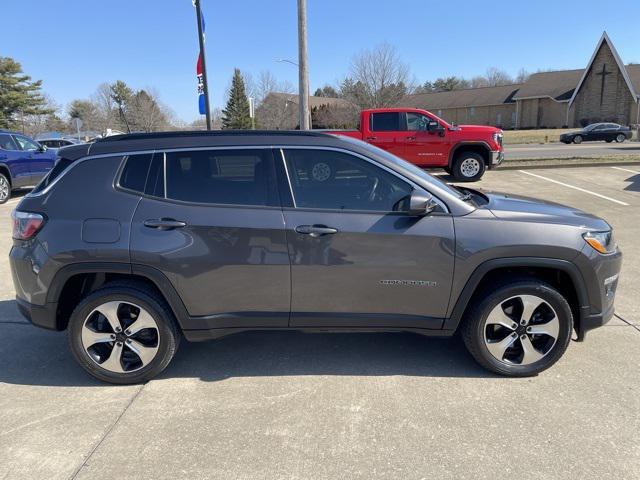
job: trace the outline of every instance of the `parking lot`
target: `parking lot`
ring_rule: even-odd
[[[640,477],[640,208],[640,166],[489,171],[476,187],[531,196],[567,204],[604,217],[613,225],[618,242],[625,255],[617,297],[617,315],[607,326],[589,333],[584,343],[573,343],[559,363],[536,378],[506,379],[486,372],[473,361],[457,338],[437,339],[408,334],[349,334],[245,333],[202,344],[183,344],[172,364],[160,377],[142,386],[114,387],[96,382],[75,364],[67,347],[66,335],[32,327],[17,313],[6,255],[11,245],[9,214],[18,199],[0,207],[0,330],[0,479],[46,478],[168,478],[301,479],[369,478],[418,479],[424,478],[523,479],[632,479]]]

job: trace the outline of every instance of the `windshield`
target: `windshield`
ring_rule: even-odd
[[[342,136],[338,136],[342,140],[356,144],[360,147],[369,150],[373,154],[382,157],[386,160],[410,172],[426,182],[446,191],[451,195],[458,198],[465,199],[467,193],[461,189],[450,185],[437,177],[431,175],[422,169],[380,148],[365,142],[350,137]]]

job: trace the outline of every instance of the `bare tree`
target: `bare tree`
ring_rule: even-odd
[[[514,83],[513,78],[506,72],[495,67],[492,67],[486,70],[486,77],[488,86],[499,86],[506,85]]]
[[[364,50],[352,58],[349,81],[357,88],[350,92],[344,92],[351,96],[350,100],[364,108],[391,106],[412,90],[409,67],[401,59],[395,47],[389,44],[383,43],[370,50]]]
[[[530,74],[526,69],[522,68],[518,71],[518,73],[515,79],[515,83],[523,83],[527,82],[530,76]]]
[[[98,131],[102,134],[106,132],[108,128],[112,128],[117,116],[115,103],[112,98],[110,86],[108,83],[101,83],[97,88],[90,98],[91,103],[95,106],[96,117],[94,122]]]

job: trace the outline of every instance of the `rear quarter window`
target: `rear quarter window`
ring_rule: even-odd
[[[131,155],[126,157],[125,162],[126,162],[121,174],[119,182],[120,187],[140,193],[144,193],[152,158],[152,154],[140,154],[136,155]]]

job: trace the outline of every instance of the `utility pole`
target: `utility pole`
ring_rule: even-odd
[[[200,56],[202,67],[202,71],[203,89],[205,105],[206,125],[208,130],[212,130],[208,87],[207,72],[206,68],[205,51],[203,32],[202,14],[201,11],[200,0],[193,0],[196,11],[200,52]]]
[[[307,0],[297,0],[298,8],[298,36],[299,58],[299,120],[300,130],[310,130],[309,92],[309,84],[307,48]]]

